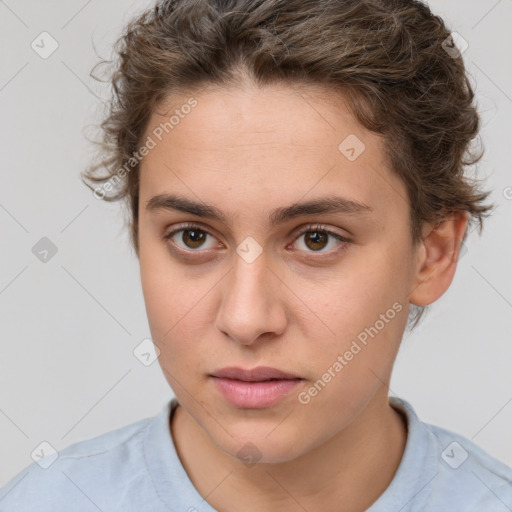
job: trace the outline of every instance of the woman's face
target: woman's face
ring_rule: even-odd
[[[160,351],[159,362],[182,407],[220,449],[236,458],[248,450],[257,450],[261,462],[290,461],[333,437],[353,422],[363,410],[383,408],[393,364],[406,323],[417,255],[410,239],[408,200],[404,184],[392,173],[384,154],[383,139],[360,126],[341,101],[336,107],[314,89],[274,86],[259,90],[249,85],[243,89],[210,89],[193,96],[173,97],[152,116],[144,138],[149,149],[141,164],[139,219],[139,247],[141,278],[152,339]],[[213,373],[228,366],[250,369],[262,366],[275,368],[303,379],[279,383],[286,392],[272,396],[268,384],[239,384],[239,392],[226,397]],[[329,200],[331,208],[290,206]],[[203,210],[185,211],[194,203]]]

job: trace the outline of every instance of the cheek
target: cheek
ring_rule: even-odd
[[[156,237],[144,229],[140,230],[140,246],[139,255],[141,284],[149,322],[155,337],[161,341],[168,331],[185,315],[188,305],[189,296],[194,287],[184,279],[182,267],[174,263],[164,243],[156,239]]]
[[[182,283],[153,269],[142,274],[143,290],[148,321],[150,328],[152,340],[160,352],[158,359],[159,364],[166,379],[176,394],[180,393],[180,386],[187,382],[197,369],[197,362],[194,358],[194,351],[191,351],[193,340],[201,337],[193,332],[197,325],[194,321],[194,315],[196,310],[192,307],[183,288],[178,283]]]
[[[175,375],[181,380],[177,375],[193,375],[197,367],[197,360],[202,358],[202,342],[208,322],[212,317],[211,304],[212,297],[211,290],[215,283],[212,279],[206,276],[195,278],[185,276],[182,267],[172,263],[169,256],[159,255],[157,249],[153,252],[142,250],[140,259],[141,281],[148,320],[153,341],[160,351],[159,362],[165,372]]]
[[[402,263],[398,262],[397,258],[383,247],[370,248],[353,254],[343,263],[338,272],[334,273],[320,284],[316,283],[310,285],[307,299],[312,308],[324,322],[328,326],[337,334],[357,334],[358,330],[373,322],[397,301],[403,301],[407,288],[405,280],[406,273],[401,271]]]
[[[311,288],[307,301],[313,311],[321,321],[311,318],[314,322],[308,329],[310,336],[314,325],[316,333],[314,346],[322,348],[312,353],[311,363],[315,373],[320,376],[331,369],[337,376],[343,374],[344,378],[332,379],[338,383],[330,387],[333,391],[338,386],[353,388],[348,393],[357,393],[357,388],[365,381],[373,381],[377,378],[368,374],[371,368],[377,375],[384,377],[390,370],[400,343],[408,312],[406,272],[404,262],[397,261],[397,255],[388,247],[380,250],[373,248],[364,255],[361,251],[349,266],[348,263],[337,275],[325,282],[324,286]],[[343,370],[333,368],[339,355],[343,357]]]
[[[201,299],[205,294],[200,291],[204,288],[196,286],[181,277],[158,273],[156,270],[149,272],[143,276],[143,291],[147,315],[154,341],[164,350],[168,345],[177,343],[181,340],[185,341],[195,335],[193,331],[199,328],[198,318],[202,313]]]

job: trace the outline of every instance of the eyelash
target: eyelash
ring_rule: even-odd
[[[294,239],[294,242],[301,236],[309,232],[317,232],[326,234],[343,243],[340,248],[325,252],[316,252],[316,254],[322,255],[326,254],[330,256],[343,252],[351,241],[335,232],[331,231],[320,224],[311,224],[304,227],[304,229],[299,232]],[[167,234],[163,238],[166,243],[170,243],[174,246],[172,250],[176,251],[187,256],[192,253],[199,253],[203,251],[199,250],[195,250],[191,249],[185,250],[176,246],[177,245],[170,240],[178,233],[183,231],[192,230],[200,231],[215,238],[209,231],[201,227],[199,224],[188,223],[182,225],[178,228]],[[314,255],[316,251],[305,251]]]

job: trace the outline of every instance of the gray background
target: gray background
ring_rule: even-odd
[[[2,235],[0,287],[1,337],[0,382],[0,486],[32,461],[30,453],[44,440],[58,449],[157,413],[172,395],[157,363],[145,367],[133,354],[134,347],[150,335],[140,285],[138,263],[130,247],[120,205],[98,201],[80,181],[79,173],[90,160],[94,149],[85,137],[103,114],[99,98],[107,99],[108,90],[88,76],[99,56],[106,58],[123,25],[137,12],[153,2],[98,1],[7,1],[0,1],[0,96],[3,186],[0,191],[0,223]],[[482,138],[487,152],[478,169],[477,177],[485,178],[499,208],[487,222],[482,236],[471,232],[451,289],[437,302],[413,334],[405,336],[396,364],[390,391],[412,402],[421,419],[461,433],[512,466],[512,343],[512,281],[511,270],[512,178],[509,171],[511,158],[512,76],[510,64],[512,0],[430,1],[431,7],[470,43],[463,56],[477,85],[478,101],[483,118]],[[48,31],[60,46],[48,59],[42,59],[30,46],[41,31]],[[59,248],[57,254],[43,264],[31,251],[40,238],[47,237]]]

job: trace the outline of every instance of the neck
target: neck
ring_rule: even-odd
[[[301,506],[307,510],[343,511],[364,510],[377,500],[389,485],[400,463],[405,447],[407,432],[405,420],[400,413],[390,406],[387,399],[387,391],[383,386],[353,422],[326,442],[294,460],[272,464],[256,464],[249,467],[218,448],[204,431],[182,407],[178,406],[174,412],[171,424],[171,431],[178,455],[191,481],[200,494],[216,509],[223,512],[233,512],[241,510],[248,512],[275,511],[279,506],[284,510],[299,510]]]

